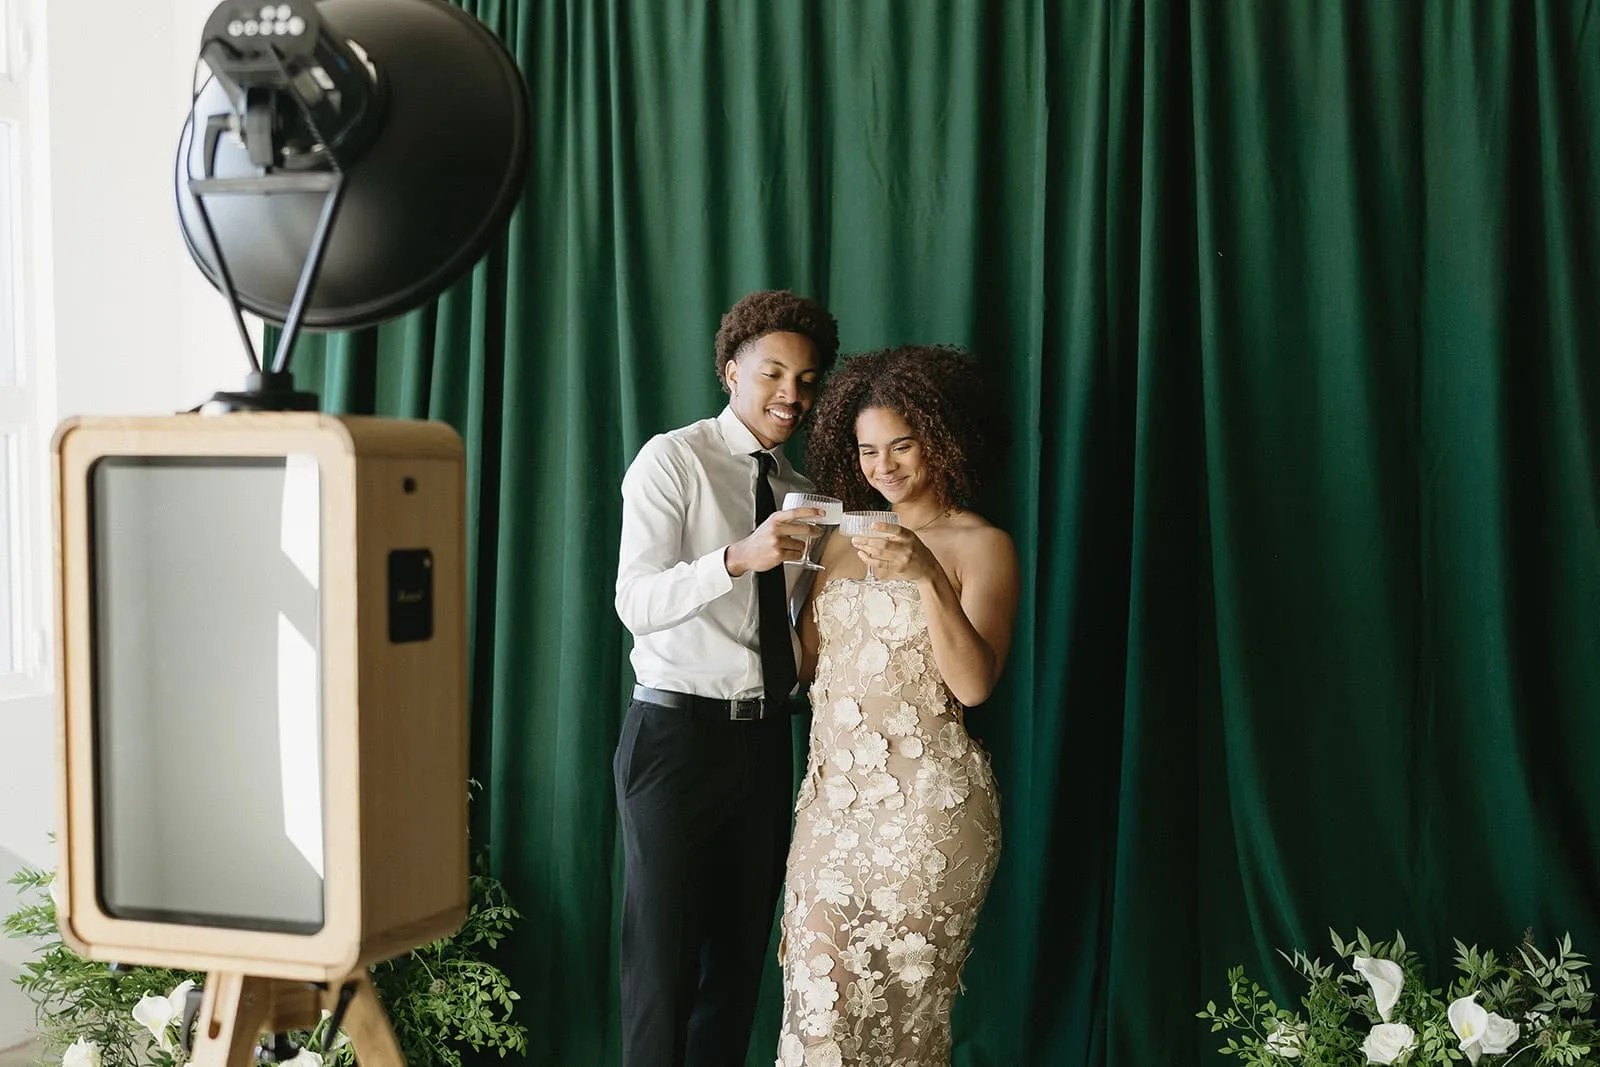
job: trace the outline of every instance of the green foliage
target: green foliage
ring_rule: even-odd
[[[1472,1062],[1484,1067],[1600,1067],[1600,1027],[1591,1014],[1594,1002],[1586,958],[1572,949],[1570,936],[1563,936],[1548,955],[1529,936],[1505,957],[1456,941],[1453,978],[1445,988],[1431,988],[1425,983],[1423,962],[1398,933],[1392,941],[1374,941],[1358,928],[1353,942],[1329,931],[1338,961],[1328,965],[1299,951],[1281,954],[1307,986],[1298,1010],[1282,1008],[1238,966],[1228,970],[1229,997],[1221,1006],[1211,1001],[1196,1016],[1211,1023],[1210,1031],[1225,1035],[1218,1052],[1247,1067],[1363,1067],[1370,1062],[1422,1067]],[[1393,962],[1404,976],[1383,1036],[1394,1040],[1370,1059],[1364,1044],[1384,1022],[1371,983],[1353,968],[1357,957]],[[1484,1037],[1464,1020],[1451,1022],[1451,1004],[1475,1004],[1497,1022],[1502,1040],[1515,1028],[1515,1038],[1501,1042]]]
[[[517,995],[505,973],[482,956],[497,946],[519,918],[499,881],[480,868],[470,881],[471,894],[467,915],[457,933],[372,967],[372,977],[410,1067],[461,1067],[464,1050],[525,1053],[527,1030],[512,1019]],[[26,964],[16,983],[35,1005],[38,1030],[48,1052],[57,1055],[80,1038],[96,1044],[107,1067],[179,1067],[184,1061],[174,1039],[165,1050],[133,1016],[134,1007],[146,996],[165,997],[186,978],[202,984],[203,974],[144,967],[112,970],[105,965],[78,958],[60,939],[50,892],[51,873],[26,868],[10,880],[22,890],[23,905],[3,921],[5,934],[41,945],[37,958]],[[353,1049],[326,1034],[327,1018],[313,1032],[292,1035],[297,1044],[321,1052],[326,1067],[355,1067]]]

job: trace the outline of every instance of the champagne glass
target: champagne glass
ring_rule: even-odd
[[[840,520],[840,532],[842,536],[857,537],[884,537],[888,535],[873,528],[877,523],[899,526],[899,515],[891,511],[852,511],[843,513]],[[877,581],[869,560],[866,577],[869,582]]]
[[[784,498],[783,509],[810,508],[820,509],[823,513],[820,517],[801,521],[813,531],[806,536],[805,551],[799,560],[784,560],[785,565],[815,570],[826,569],[811,558],[813,546],[820,541],[818,527],[825,525],[837,525],[843,512],[842,501],[827,495],[801,492],[789,492]]]

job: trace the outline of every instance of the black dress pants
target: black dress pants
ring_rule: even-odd
[[[738,721],[634,700],[627,709],[613,767],[625,852],[620,968],[623,1067],[743,1067],[792,827],[792,747],[790,718],[786,713],[754,721]]]

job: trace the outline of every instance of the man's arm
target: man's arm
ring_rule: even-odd
[[[622,486],[623,506],[615,605],[620,620],[637,637],[669,628],[699,613],[705,606],[734,587],[724,564],[724,545],[690,562],[678,559],[686,518],[689,478],[679,444],[663,436],[647,442],[626,473]]]

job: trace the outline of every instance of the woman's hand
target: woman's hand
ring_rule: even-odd
[[[876,523],[873,528],[879,532],[878,536],[852,538],[852,543],[863,562],[871,568],[874,576],[881,579],[902,579],[917,582],[931,581],[943,572],[941,565],[930,549],[913,531],[892,524]]]

